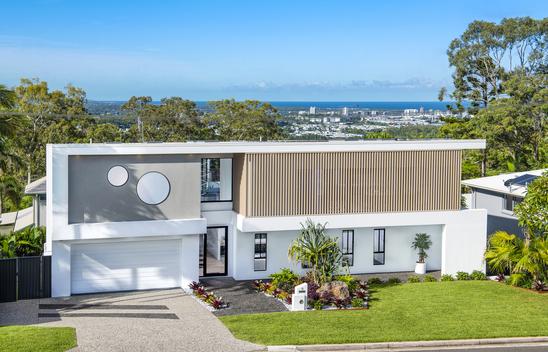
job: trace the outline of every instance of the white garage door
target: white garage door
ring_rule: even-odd
[[[71,293],[85,293],[163,288],[180,287],[181,240],[154,240],[150,241],[85,244],[71,245]]]

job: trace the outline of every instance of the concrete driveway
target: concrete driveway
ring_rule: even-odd
[[[216,317],[193,298],[179,289],[122,293],[83,295],[59,299],[27,300],[0,304],[0,325],[29,324],[44,326],[70,326],[76,328],[78,344],[76,351],[256,351],[263,347],[236,339]]]

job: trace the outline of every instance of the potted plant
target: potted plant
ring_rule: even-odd
[[[426,264],[425,260],[428,256],[426,252],[432,244],[431,239],[430,241],[430,236],[425,233],[417,233],[411,247],[416,250],[418,250],[418,254],[419,258],[417,262],[416,261],[415,273],[420,274],[426,274]]]

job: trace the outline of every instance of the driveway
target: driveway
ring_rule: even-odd
[[[17,302],[0,304],[0,325],[29,324],[44,326],[70,326],[76,328],[78,343],[77,351],[248,351],[261,350],[261,346],[238,340],[227,329],[216,317],[193,298],[179,289],[122,293],[83,295],[59,299],[26,300]]]

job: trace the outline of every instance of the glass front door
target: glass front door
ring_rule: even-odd
[[[200,235],[200,263],[199,270],[200,276],[222,276],[227,275],[227,265],[228,261],[227,252],[227,243],[228,227],[224,226],[217,227],[207,227],[207,233]]]

